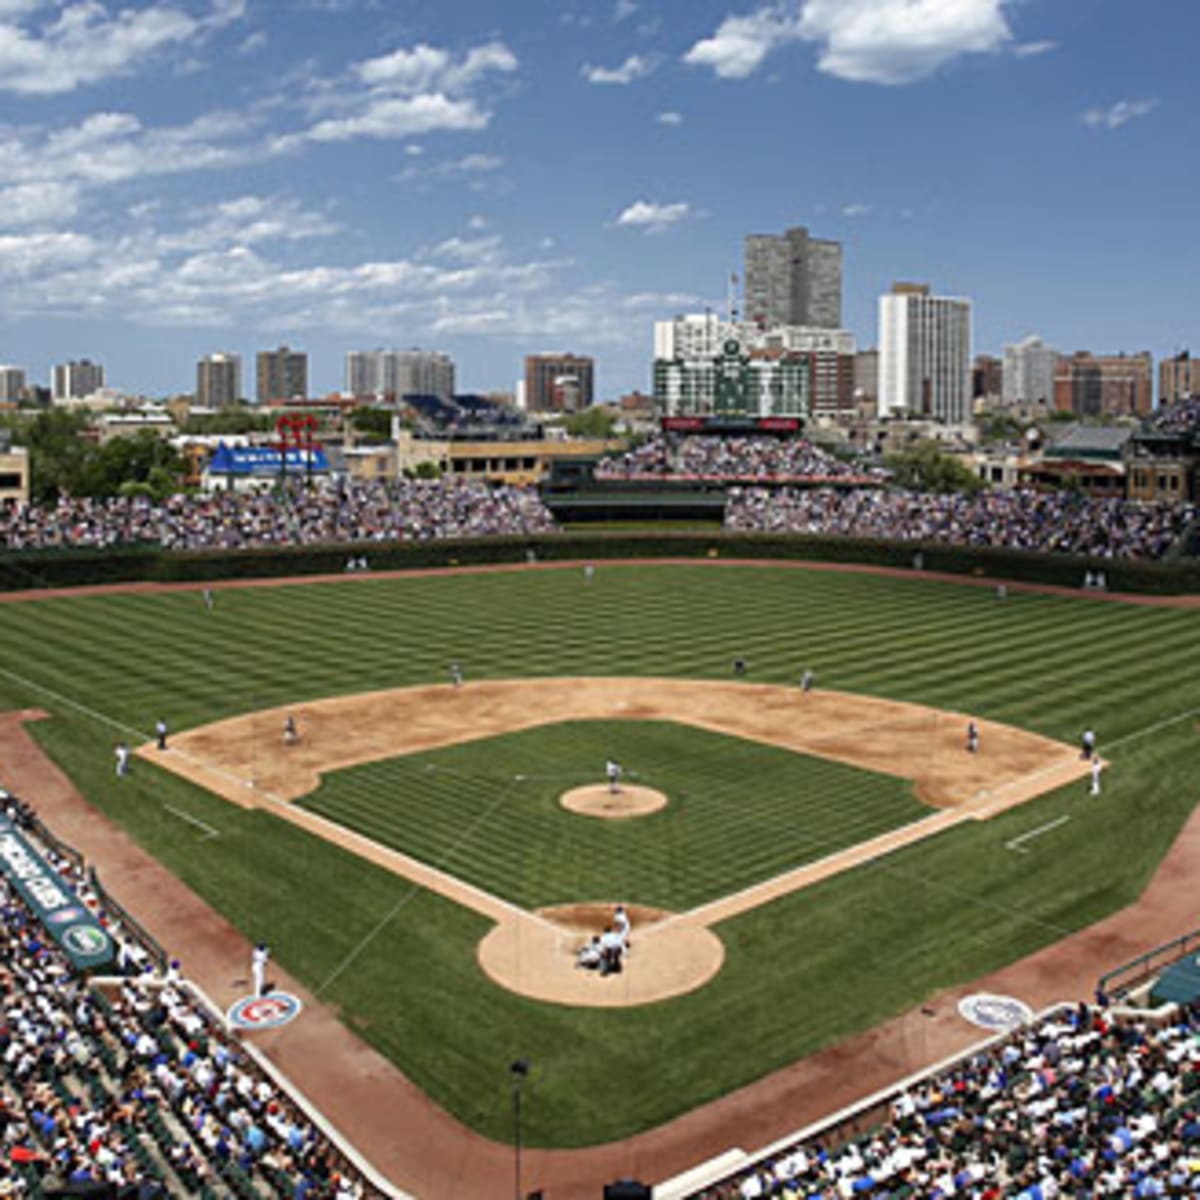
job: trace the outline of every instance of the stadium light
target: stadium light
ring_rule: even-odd
[[[521,1058],[513,1061],[509,1068],[513,1083],[514,1155],[515,1200],[522,1200],[522,1176],[521,1161],[522,1139],[522,1085],[529,1072],[531,1064],[528,1059]]]

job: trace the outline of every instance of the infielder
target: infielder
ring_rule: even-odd
[[[290,714],[286,716],[283,726],[283,741],[284,745],[295,745],[299,740],[299,734],[296,722],[294,717]]]
[[[1090,795],[1097,798],[1101,793],[1101,774],[1103,769],[1103,765],[1102,761],[1098,755],[1093,755],[1090,764]]]
[[[802,693],[807,693],[811,691],[814,681],[814,674],[810,669],[805,669],[801,675],[800,686]]]
[[[259,998],[264,994],[266,970],[270,957],[269,949],[266,943],[259,943],[253,948],[251,966],[254,995]]]
[[[606,775],[609,793],[614,795],[620,793],[620,780],[622,773],[622,767],[615,761],[610,759],[606,761]]]
[[[1094,756],[1096,741],[1096,736],[1094,730],[1086,729],[1081,737],[1081,758],[1087,760]]]
[[[974,754],[978,752],[979,746],[979,731],[975,721],[970,721],[967,728],[966,741],[966,748],[968,752]]]
[[[747,666],[745,658],[740,655],[733,660],[733,671],[736,677],[742,677],[746,674]]]
[[[126,743],[120,742],[115,746],[116,768],[117,777],[122,778],[126,777],[129,773],[129,766],[130,752]]]
[[[450,678],[453,686],[457,688],[461,687],[463,683],[463,673],[459,663],[451,663],[449,669]]]
[[[168,729],[165,720],[160,718],[156,723],[155,730],[158,750],[163,751],[167,749],[167,743]]]

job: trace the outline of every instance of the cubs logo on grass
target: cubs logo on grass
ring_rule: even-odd
[[[296,1018],[302,1010],[302,1002],[295,996],[282,992],[274,992],[262,997],[246,997],[234,1004],[226,1015],[229,1023],[236,1028],[253,1031],[282,1027]]]
[[[969,995],[960,1000],[958,1007],[959,1014],[966,1020],[979,1027],[996,1032],[1009,1032],[1033,1021],[1033,1012],[1027,1004],[1013,997],[982,993]]]

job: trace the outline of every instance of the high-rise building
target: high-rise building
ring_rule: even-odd
[[[1002,394],[1003,384],[1003,360],[988,354],[977,354],[972,362],[972,399],[1000,398]]]
[[[1059,354],[1057,350],[1046,345],[1040,337],[1030,335],[1019,342],[1005,347],[1004,358],[1002,396],[1004,403],[1010,405],[1024,404],[1052,406],[1054,399],[1054,384]]]
[[[101,365],[86,359],[53,366],[53,401],[62,402],[87,397],[103,388],[105,383],[104,369]]]
[[[240,356],[232,353],[218,352],[200,359],[197,364],[196,403],[201,408],[223,408],[236,405],[242,397],[242,366]]]
[[[356,396],[383,396],[400,399],[407,395],[431,395],[447,401],[455,394],[455,364],[447,354],[416,349],[407,351],[381,350],[352,352],[346,355],[345,391]]]
[[[0,365],[0,402],[15,403],[21,399],[27,385],[27,378],[26,371],[22,368],[6,365]]]
[[[1055,381],[1055,407],[1060,411],[1071,412],[1078,416],[1145,415],[1151,412],[1153,405],[1153,360],[1150,352],[1100,356],[1081,350],[1068,358],[1059,358]]]
[[[879,302],[879,339],[880,343],[878,412],[882,417],[901,412],[954,424],[966,423],[971,408],[971,305],[968,299],[930,295],[929,286],[897,283]]]
[[[750,322],[765,326],[797,326],[840,330],[842,323],[842,286],[843,254],[840,242],[812,238],[806,227],[794,227],[779,235],[750,235],[746,237],[744,251],[744,316]]]
[[[590,406],[594,399],[594,363],[591,357],[565,353],[532,355],[525,358],[525,408],[531,412],[576,411]]]
[[[1186,399],[1200,398],[1200,358],[1193,359],[1186,350],[1174,356],[1161,361],[1159,367],[1159,406],[1174,404]]]
[[[874,407],[878,406],[879,372],[879,353],[877,349],[872,348],[858,351],[855,356],[854,373],[854,391],[855,403],[867,403]]]
[[[284,345],[273,351],[258,352],[256,362],[256,398],[260,404],[276,403],[297,398],[308,398],[308,355]]]
[[[751,321],[731,322],[709,313],[678,316],[671,321],[655,322],[655,361],[710,363],[721,357],[729,340],[735,341],[751,355],[767,356],[771,352],[806,355],[813,376],[804,402],[812,411],[831,414],[852,410],[854,403],[855,338],[849,331],[795,326],[761,326]]]

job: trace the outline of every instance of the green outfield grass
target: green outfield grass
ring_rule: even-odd
[[[576,569],[317,584],[218,593],[216,611],[206,614],[198,594],[96,596],[0,606],[0,707],[40,705],[55,714],[34,732],[89,797],[251,937],[270,939],[280,960],[454,1114],[495,1138],[510,1134],[507,1063],[524,1054],[535,1064],[526,1089],[526,1130],[533,1144],[575,1145],[613,1139],[667,1119],[959,982],[1031,952],[1134,899],[1198,799],[1195,712],[1200,709],[1200,613],[1014,594],[1001,603],[988,590],[925,581],[776,568],[599,567],[591,586]],[[806,664],[824,685],[966,711],[1071,741],[1091,725],[1113,765],[1100,801],[1085,801],[1082,785],[1047,795],[992,822],[967,825],[720,925],[727,961],[716,981],[689,996],[632,1011],[575,1010],[523,1000],[489,983],[474,961],[486,921],[260,813],[236,809],[173,776],[142,763],[123,784],[113,778],[111,746],[118,737],[147,735],[161,714],[177,729],[269,705],[446,678],[447,663],[461,661],[471,677],[632,674],[727,678],[734,655],[747,657],[752,681],[793,682]],[[1073,819],[1016,855],[1004,841],[1066,813]],[[222,836],[204,842],[166,804],[210,823]],[[529,879],[530,894],[551,895],[549,882]],[[498,816],[476,810],[483,831]]]
[[[689,909],[930,814],[906,781],[775,748],[666,722],[583,721],[536,729],[330,774],[303,806],[527,908],[589,900],[620,900],[676,911]],[[565,789],[602,781],[604,762],[612,756],[630,772],[629,779],[665,792],[669,807],[633,821],[602,821],[565,811],[557,801]]]

